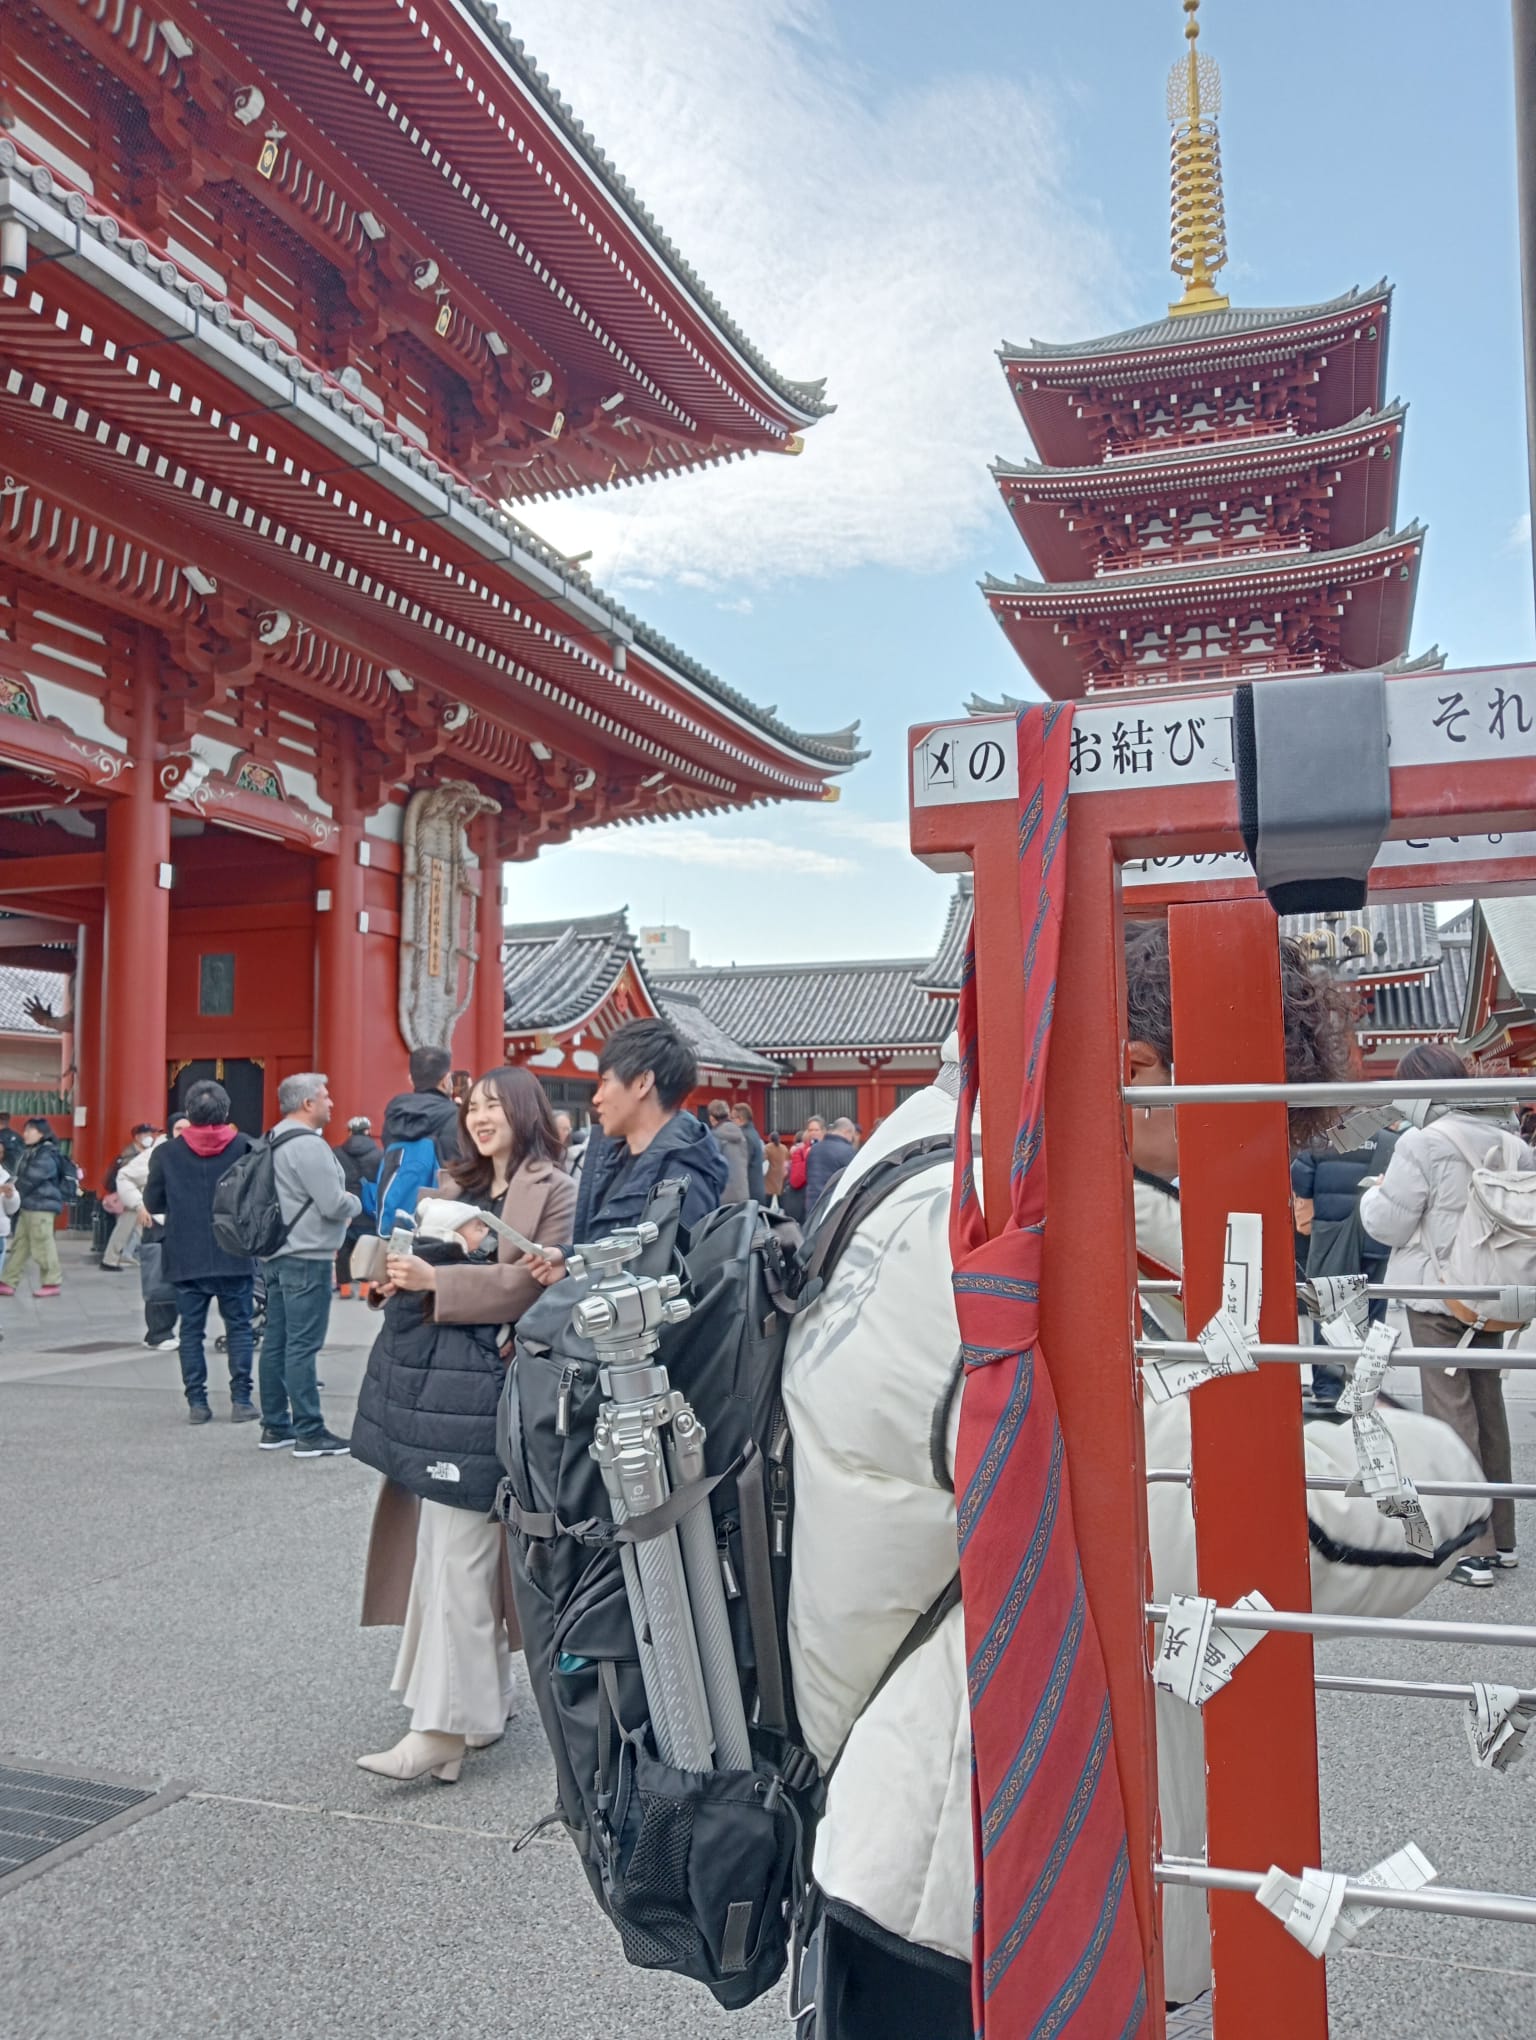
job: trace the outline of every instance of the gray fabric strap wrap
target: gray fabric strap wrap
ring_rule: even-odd
[[[1280,913],[1364,905],[1367,876],[1382,844],[1391,813],[1384,675],[1373,673],[1264,678],[1252,687],[1256,820],[1253,862],[1258,881]]]

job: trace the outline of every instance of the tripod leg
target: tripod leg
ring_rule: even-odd
[[[711,1512],[705,1501],[684,1515],[678,1531],[719,1767],[731,1770],[752,1770],[753,1763]],[[674,1487],[680,1488],[703,1477],[703,1429],[686,1406],[674,1419],[668,1453]]]

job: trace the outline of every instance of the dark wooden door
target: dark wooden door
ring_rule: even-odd
[[[183,1107],[187,1091],[194,1083],[207,1079],[218,1081],[230,1095],[231,1120],[243,1132],[255,1136],[263,1133],[265,1078],[262,1064],[250,1059],[219,1058],[194,1060],[177,1069],[169,1094],[167,1128]]]

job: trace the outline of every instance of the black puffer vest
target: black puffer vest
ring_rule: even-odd
[[[417,1496],[488,1515],[502,1472],[496,1449],[496,1419],[505,1373],[497,1342],[498,1326],[438,1326],[433,1318],[431,1293],[401,1292],[384,1305],[383,1323],[371,1351],[351,1433],[352,1455]],[[444,1243],[421,1241],[415,1249],[419,1257],[435,1264],[459,1262],[458,1249]]]

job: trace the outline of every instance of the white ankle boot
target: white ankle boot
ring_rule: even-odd
[[[430,1774],[439,1782],[452,1783],[458,1780],[466,1745],[465,1736],[442,1733],[411,1731],[388,1751],[361,1756],[356,1760],[359,1766],[370,1772],[399,1781],[413,1781]]]

